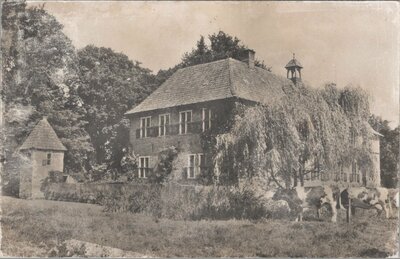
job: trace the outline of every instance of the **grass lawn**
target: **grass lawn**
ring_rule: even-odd
[[[175,221],[164,219],[158,220],[142,215],[122,213],[105,213],[100,206],[84,204],[42,200],[24,200],[1,196],[1,209],[2,251],[5,256],[48,256],[50,249],[66,240],[74,239],[136,252],[140,254],[159,257],[218,257],[222,256],[237,257],[356,257],[377,256],[382,257],[390,255],[396,251],[397,219],[372,218],[374,211],[358,212],[352,224],[346,224],[344,220],[344,212],[340,212],[339,223],[310,221],[301,223],[278,220],[262,221],[256,222],[232,220],[226,221]]]

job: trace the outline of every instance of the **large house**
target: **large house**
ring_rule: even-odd
[[[130,144],[134,154],[138,155],[138,168],[135,177],[144,180],[149,177],[158,161],[160,152],[171,146],[178,148],[179,152],[178,156],[175,160],[172,175],[176,181],[198,183],[198,178],[205,173],[212,167],[212,161],[202,145],[202,135],[208,131],[214,131],[216,127],[220,127],[230,122],[234,108],[239,105],[270,104],[284,95],[283,88],[301,82],[301,63],[293,57],[285,67],[287,71],[287,78],[276,75],[264,69],[255,66],[255,52],[249,49],[247,58],[241,61],[230,58],[180,69],[175,73],[141,103],[125,114],[130,120]],[[354,185],[361,185],[361,172],[355,167],[347,169],[348,171],[326,179],[318,172],[312,173],[307,179],[306,185],[316,185],[325,180],[350,182]],[[374,136],[374,150],[377,154],[377,161],[379,170],[379,138]]]

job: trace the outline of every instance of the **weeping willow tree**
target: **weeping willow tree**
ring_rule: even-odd
[[[306,166],[311,161],[324,168],[324,172],[339,172],[341,167],[348,167],[356,160],[362,171],[372,167],[372,159],[370,151],[370,134],[368,120],[370,114],[368,96],[362,89],[350,87],[340,90],[333,84],[328,84],[322,89],[316,89],[300,84],[301,85],[284,87],[284,95],[280,100],[270,105],[259,105],[242,109],[235,117],[231,130],[227,133],[217,135],[214,158],[215,168],[214,172],[215,178],[223,182],[229,179],[236,184],[240,181],[256,178],[265,180],[267,185],[273,184],[285,188],[304,184],[304,177],[307,173]]]

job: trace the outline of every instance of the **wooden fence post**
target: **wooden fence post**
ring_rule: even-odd
[[[351,208],[352,204],[351,206],[351,198],[349,198],[349,201],[347,211],[346,219],[347,223],[350,223],[351,221],[351,210],[352,212]]]

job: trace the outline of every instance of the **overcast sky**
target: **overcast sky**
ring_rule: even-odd
[[[45,8],[65,26],[64,31],[71,39],[78,49],[92,43],[96,46],[110,47],[116,51],[125,53],[133,60],[137,60],[155,72],[171,67],[179,63],[183,53],[191,50],[201,35],[207,36],[220,30],[238,37],[245,44],[256,51],[256,57],[272,67],[273,72],[282,75],[286,75],[284,67],[295,51],[297,59],[303,64],[302,78],[314,87],[320,87],[327,82],[336,82],[340,88],[349,84],[358,85],[368,91],[372,97],[372,112],[392,122],[391,126],[397,126],[399,122],[399,30],[399,4],[392,2],[243,2],[116,2],[77,2],[46,2]],[[34,5],[39,2],[29,2]]]

